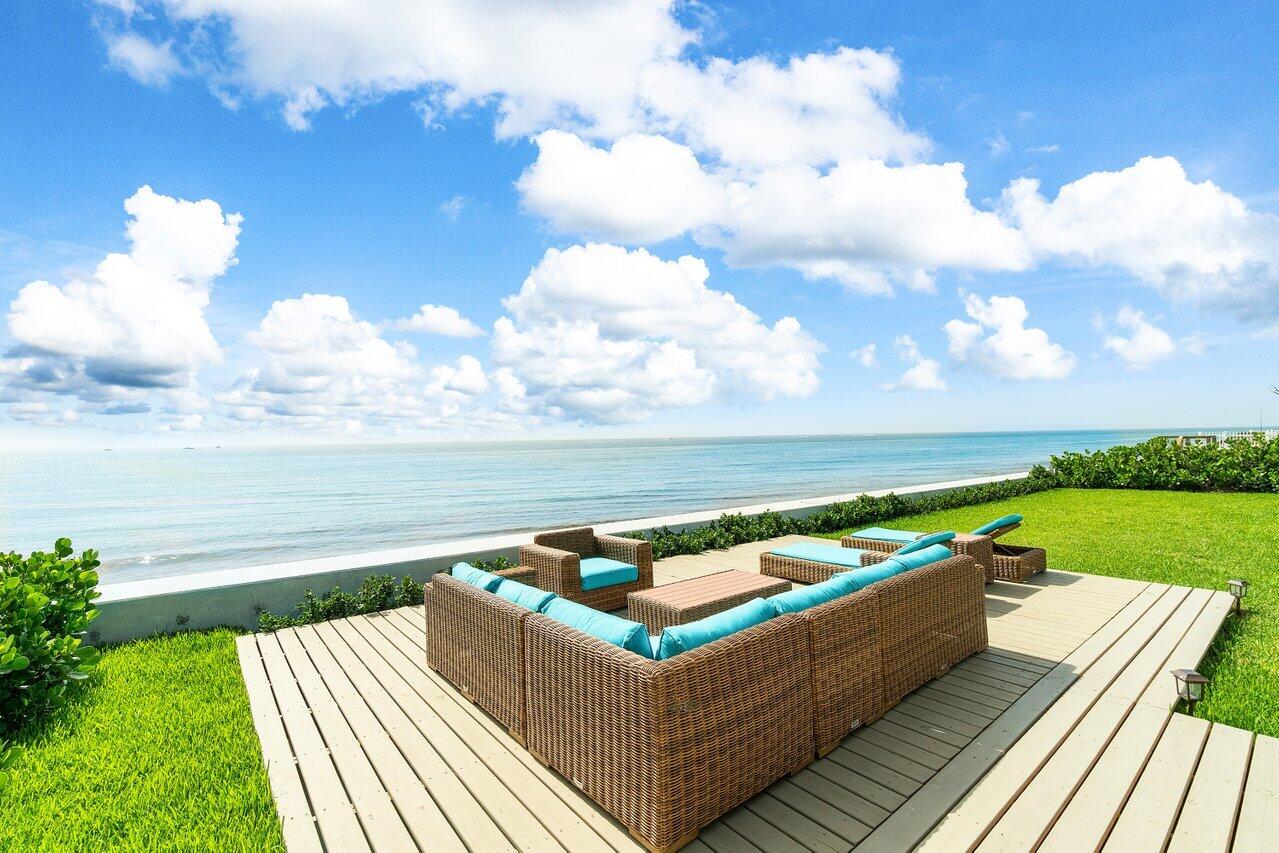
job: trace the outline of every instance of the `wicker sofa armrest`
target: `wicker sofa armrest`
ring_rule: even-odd
[[[537,572],[535,568],[531,566],[519,565],[521,566],[496,571],[495,574],[506,579],[530,585],[536,585],[537,579]]]
[[[647,660],[534,613],[525,621],[529,750],[563,774],[630,829],[650,849],[666,851],[689,841],[697,831],[785,774],[802,768],[812,758],[811,693],[807,628],[797,616],[784,616],[660,663]]]
[[[524,645],[524,621],[529,611],[445,573],[437,573],[424,588],[426,660],[429,666],[455,685],[469,698],[493,715],[519,740],[523,741],[525,708],[523,663]]]
[[[580,556],[576,553],[538,544],[519,546],[519,561],[521,566],[534,569],[538,588],[572,599],[577,595],[581,585]]]
[[[874,584],[878,593],[885,701],[890,706],[911,690],[940,675],[962,659],[987,647],[988,641],[984,594],[985,574],[971,556],[959,555],[902,573]]]
[[[637,580],[638,589],[651,589],[653,584],[653,563],[652,544],[648,540],[608,535],[595,536],[597,555],[637,566],[639,572]]]

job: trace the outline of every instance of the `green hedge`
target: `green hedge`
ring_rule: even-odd
[[[259,630],[265,632],[385,610],[397,607],[422,605],[424,598],[424,585],[408,575],[398,579],[388,574],[365,577],[358,590],[353,594],[344,592],[337,585],[319,597],[310,590],[305,591],[303,601],[288,614],[278,615],[268,612],[259,612]],[[491,562],[475,561],[474,565],[489,571],[509,568],[511,564],[502,556]]]
[[[836,503],[826,509],[803,518],[797,518],[769,511],[753,517],[729,513],[701,527],[676,532],[666,527],[647,532],[627,533],[631,538],[646,539],[652,542],[655,559],[684,554],[695,554],[710,549],[720,549],[790,534],[811,535],[870,525],[908,514],[944,510],[1021,496],[1057,487],[1053,474],[1040,467],[1029,478],[1003,481],[914,498],[891,494],[882,497],[860,496],[851,501]]]
[[[86,679],[100,658],[96,649],[82,645],[81,636],[98,613],[92,602],[98,597],[97,552],[88,549],[78,558],[73,558],[70,539],[58,539],[52,553],[35,552],[26,557],[15,553],[0,554],[0,788],[8,781],[8,771],[18,756],[17,748],[7,745],[4,738],[25,724],[63,705],[73,685]]]
[[[1049,468],[1036,467],[1036,476],[1052,478],[1059,486],[1075,488],[1127,488],[1153,490],[1269,492],[1279,491],[1279,438],[1270,441],[1235,438],[1220,444],[1179,446],[1168,439],[1156,438],[1134,446],[1118,446],[1095,452],[1069,452],[1051,458]]]

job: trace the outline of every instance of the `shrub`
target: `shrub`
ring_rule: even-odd
[[[1062,487],[1087,488],[1129,488],[1155,490],[1265,492],[1279,492],[1279,438],[1269,440],[1233,438],[1221,444],[1180,446],[1168,439],[1156,438],[1134,446],[1118,446],[1095,452],[1069,452],[1051,458],[1048,469],[1035,468],[1041,475],[1053,477]]]
[[[265,632],[385,610],[390,608],[421,605],[424,600],[423,584],[406,575],[397,582],[393,575],[377,574],[364,578],[355,594],[345,593],[337,586],[319,597],[310,590],[305,591],[303,601],[289,614],[281,615],[265,612],[259,614],[259,630]],[[504,564],[506,558],[499,558]]]
[[[684,554],[695,554],[710,549],[719,549],[789,534],[813,535],[873,524],[911,513],[937,511],[1021,496],[1056,487],[1055,477],[1044,468],[1038,468],[1029,478],[985,484],[917,498],[910,498],[891,494],[880,497],[862,495],[850,501],[833,504],[823,510],[803,518],[798,518],[771,512],[750,516],[726,514],[704,526],[677,532],[665,527],[644,533],[634,532],[626,535],[651,541],[655,559]]]
[[[98,614],[92,602],[98,597],[96,568],[100,565],[96,551],[86,549],[79,558],[73,558],[70,539],[58,539],[52,553],[34,552],[26,558],[16,553],[0,554],[0,736],[16,730],[20,725],[64,704],[72,685],[87,678],[100,657],[95,649],[82,645],[81,635]],[[0,774],[13,760],[12,748],[0,747]]]

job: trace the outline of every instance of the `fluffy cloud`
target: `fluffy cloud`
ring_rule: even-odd
[[[547,131],[534,138],[540,154],[517,184],[526,207],[548,219],[561,232],[598,236],[631,244],[662,241],[717,220],[727,205],[724,183],[705,173],[691,150],[660,136],[634,135],[620,139],[609,149],[599,148],[573,134],[560,131]]]
[[[614,245],[591,244],[549,251],[527,277],[519,293],[503,301],[511,316],[498,319],[492,339],[492,362],[507,369],[526,387],[529,397],[560,416],[603,422],[638,420],[664,408],[694,405],[716,399],[769,399],[780,396],[807,396],[816,390],[819,344],[801,329],[795,318],[784,317],[769,327],[730,294],[707,288],[708,270],[703,261],[688,255],[669,262],[642,250],[629,251]]]
[[[941,373],[941,365],[937,360],[924,356],[917,342],[910,335],[900,335],[894,341],[894,346],[900,359],[909,365],[896,383],[885,384],[880,386],[885,391],[913,390],[918,391],[947,391],[947,385]]]
[[[129,253],[108,253],[89,278],[76,277],[61,286],[38,280],[25,286],[11,304],[7,319],[9,333],[21,346],[10,355],[19,359],[23,370],[12,382],[29,389],[75,395],[92,402],[135,397],[146,391],[189,387],[198,368],[221,361],[222,353],[204,318],[211,283],[234,263],[241,216],[226,213],[212,200],[192,202],[161,195],[145,186],[127,200]]]
[[[414,331],[461,338],[477,337],[484,334],[483,330],[472,321],[464,317],[454,308],[430,304],[423,304],[417,313],[410,317],[396,321],[394,327],[402,331]]]
[[[107,37],[108,57],[113,65],[143,84],[162,86],[167,84],[171,78],[181,72],[181,65],[172,50],[171,42],[156,44],[134,33],[112,34]]]
[[[1175,157],[1145,158],[1118,172],[1095,172],[1062,187],[1052,202],[1040,194],[1037,180],[1024,178],[1013,182],[1002,196],[1000,210],[1007,220],[1018,227],[1038,257],[1057,257],[1084,266],[1113,266],[1127,271],[1168,298],[1228,309],[1245,318],[1279,318],[1279,217],[1250,210],[1244,201],[1208,181],[1192,183]]]
[[[425,120],[475,104],[496,101],[501,136],[523,135],[548,126],[567,124],[606,134],[622,134],[634,124],[635,98],[645,66],[675,57],[696,37],[674,20],[669,0],[583,0],[568,8],[549,0],[337,0],[318,5],[304,0],[159,0],[139,3],[153,30],[166,27],[183,42],[190,64],[227,98],[262,97],[280,100],[286,121],[294,128],[306,129],[313,113],[327,106],[352,107],[395,93],[416,91]]]
[[[849,353],[851,357],[865,368],[873,368],[878,367],[877,348],[876,344],[872,342]]]
[[[1072,373],[1076,365],[1076,358],[1050,339],[1043,329],[1025,327],[1028,311],[1023,300],[1017,297],[994,296],[985,301],[975,294],[967,294],[964,298],[965,311],[973,322],[954,319],[945,324],[951,358],[958,362],[972,363],[1002,378],[1017,380],[1042,379],[1061,379]]]
[[[1116,313],[1115,324],[1129,333],[1127,337],[1117,334],[1106,335],[1103,345],[1117,355],[1131,369],[1143,369],[1173,356],[1179,347],[1169,334],[1146,318],[1144,313],[1125,305]],[[1198,342],[1193,339],[1190,343],[1190,350],[1198,349]]]
[[[1019,270],[1031,263],[1019,234],[992,213],[975,208],[968,199],[962,163],[892,166],[882,160],[848,159],[823,172],[805,165],[761,170],[743,178],[704,170],[692,150],[660,137],[632,136],[605,150],[567,133],[549,132],[538,136],[539,157],[518,183],[527,208],[548,218],[560,231],[592,233],[629,244],[655,241],[691,232],[700,243],[725,250],[727,262],[741,266],[786,265],[811,278],[833,278],[860,292],[888,294],[898,282],[917,289],[931,289],[931,270],[942,266],[978,270]]]

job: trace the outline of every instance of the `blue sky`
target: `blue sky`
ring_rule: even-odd
[[[1275,20],[1260,8],[968,5],[903,3],[666,5],[659,2],[493,5],[466,2],[333,4],[328,19],[303,16],[304,3],[281,0],[267,14],[246,0],[96,4],[7,3],[0,32],[0,311],[0,439],[6,447],[529,436],[789,433],[1252,424],[1273,414],[1279,257]]]

